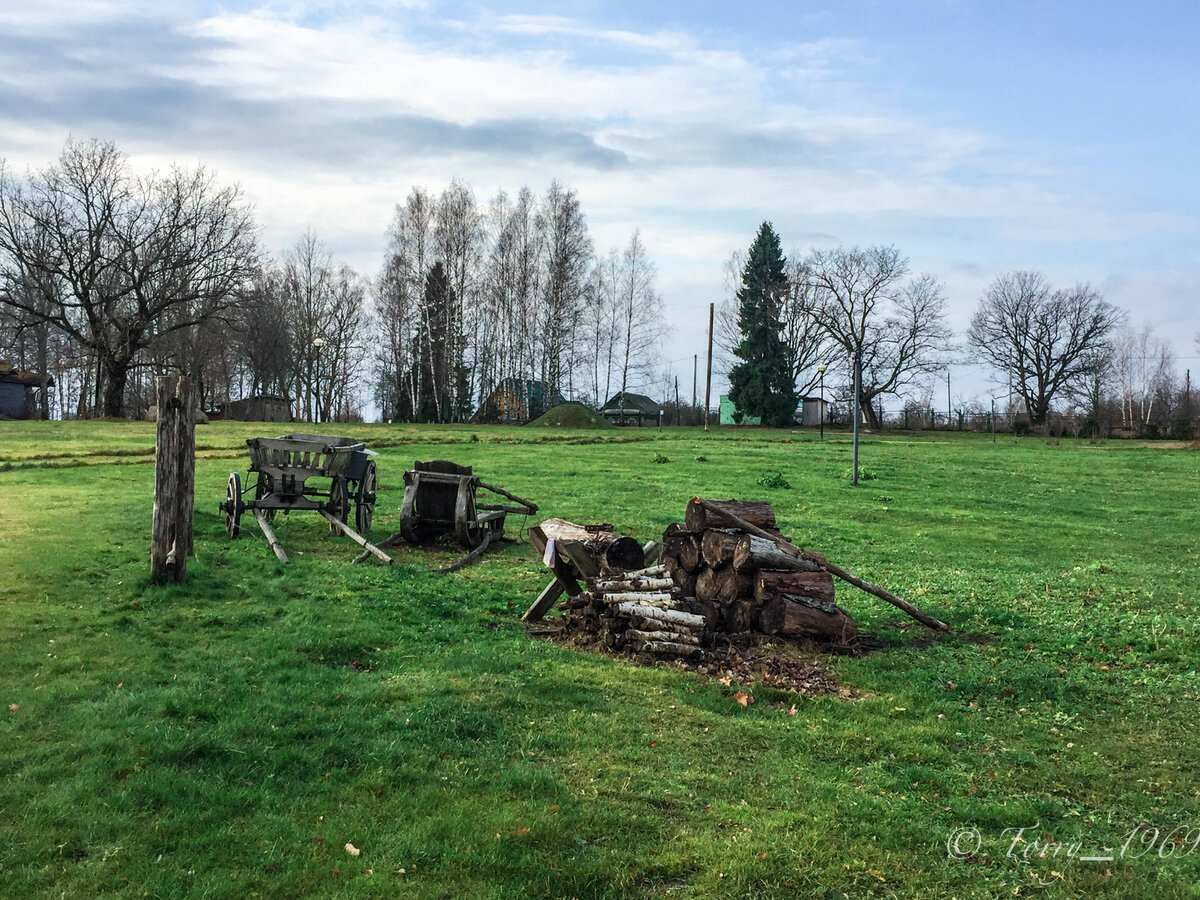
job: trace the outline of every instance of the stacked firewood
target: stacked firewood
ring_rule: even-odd
[[[766,503],[730,500],[707,506],[695,499],[688,506],[683,523],[669,525],[661,541],[642,546],[606,526],[581,526],[553,518],[530,530],[531,541],[555,576],[523,618],[536,622],[560,596],[558,608],[566,612],[564,630],[597,638],[611,649],[697,659],[719,634],[753,632],[810,638],[839,643],[849,642],[857,632],[855,620],[835,604],[833,580],[820,553],[797,556],[784,552],[787,540],[777,531],[773,509]]]
[[[707,505],[696,499],[688,503],[684,522],[669,525],[664,535],[661,561],[673,582],[672,596],[694,599],[713,632],[752,632],[800,636],[846,644],[857,632],[856,620],[835,604],[833,579],[821,554],[812,553],[800,558],[783,552],[774,539],[746,532],[740,525],[749,524],[762,533],[786,541],[777,529],[774,511],[769,503],[732,500]]]

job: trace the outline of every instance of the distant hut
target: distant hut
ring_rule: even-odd
[[[42,393],[53,387],[53,379],[48,376],[18,370],[9,363],[0,363],[0,419],[40,419],[42,410]]]
[[[232,420],[259,422],[279,422],[284,423],[293,421],[291,402],[288,398],[275,395],[256,395],[227,403],[222,406],[221,417]]]
[[[556,390],[548,389],[542,381],[510,377],[502,380],[491,392],[471,418],[471,422],[477,424],[503,424],[522,425],[538,417],[551,408],[565,402],[565,398]]]
[[[628,392],[619,392],[606,402],[600,413],[606,420],[615,425],[654,426],[660,424],[663,410],[659,404],[647,396]]]

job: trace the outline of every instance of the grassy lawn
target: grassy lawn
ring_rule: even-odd
[[[294,563],[280,566],[249,518],[238,541],[227,539],[217,509],[229,471],[247,467],[244,438],[288,427],[224,423],[198,428],[196,552],[184,586],[158,587],[148,581],[153,425],[104,423],[0,423],[0,897],[1079,897],[1200,896],[1200,741],[1195,740],[1200,684],[1200,453],[1191,448],[947,435],[868,438],[861,452],[872,479],[849,487],[850,445],[843,435],[758,431],[577,431],[347,426],[380,450],[381,496],[373,536],[380,540],[396,526],[404,471],[415,459],[452,458],[555,515],[582,522],[606,521],[644,540],[659,534],[694,494],[770,500],[792,539],[951,622],[961,633],[938,639],[878,600],[841,585],[838,599],[883,646],[865,658],[831,657],[829,669],[860,696],[811,698],[580,653],[528,637],[517,619],[546,579],[525,540],[449,577],[429,574],[458,553],[399,550],[397,566],[349,565],[358,550],[311,513],[276,518],[276,530]],[[765,489],[756,479],[778,470],[791,488]],[[745,709],[732,698],[741,689],[755,698]]]

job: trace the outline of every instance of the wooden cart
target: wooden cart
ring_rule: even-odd
[[[281,437],[247,439],[251,460],[249,474],[256,476],[253,483],[244,486],[239,472],[230,473],[224,502],[220,504],[227,532],[233,539],[239,536],[241,515],[248,510],[252,512],[280,559],[287,560],[269,524],[277,511],[309,510],[321,513],[329,522],[331,534],[344,533],[383,558],[388,558],[369,544],[360,534],[371,530],[376,502],[377,477],[373,451],[366,449],[364,442],[334,436],[293,433]],[[353,530],[347,523],[352,502],[355,513]],[[251,492],[254,499],[244,500],[244,495]],[[328,478],[327,486],[315,482]]]
[[[502,537],[506,513],[531,515],[537,512],[536,504],[482,481],[470,468],[443,459],[427,462],[416,462],[413,469],[406,471],[404,479],[406,485],[398,533],[407,541],[415,544],[452,531],[463,548],[474,551],[486,539]],[[479,490],[489,491],[512,501],[514,505],[478,502],[477,494]]]

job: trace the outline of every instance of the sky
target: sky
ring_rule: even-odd
[[[393,209],[417,185],[437,192],[456,177],[472,186],[479,201],[527,185],[539,193],[555,178],[577,190],[598,252],[624,245],[636,227],[655,262],[667,320],[663,354],[689,393],[693,354],[700,355],[702,389],[708,303],[726,299],[725,260],[748,247],[761,221],[771,220],[789,255],[840,245],[891,244],[946,286],[951,325],[961,337],[982,294],[997,273],[1039,269],[1058,287],[1086,281],[1175,346],[1180,368],[1200,368],[1200,152],[1200,4],[933,0],[602,2],[595,0],[485,4],[436,0],[285,0],[263,3],[150,0],[11,0],[0,5],[0,158],[16,173],[50,164],[70,137],[115,142],[139,172],[202,163],[241,187],[255,208],[267,249],[280,256],[310,228],[343,260],[370,277],[378,273]],[[998,390],[964,352],[952,372],[958,396],[984,401]]]

